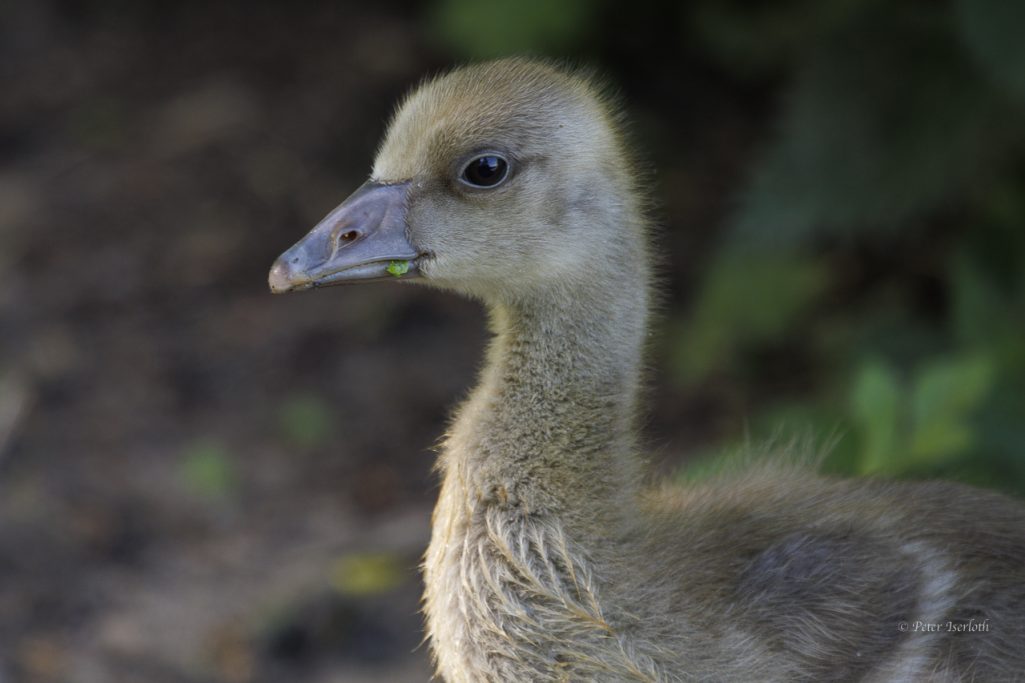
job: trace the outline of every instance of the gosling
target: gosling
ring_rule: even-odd
[[[274,264],[268,281],[274,293],[337,284],[397,279],[449,290],[484,302],[493,334],[478,385],[457,412],[437,463],[443,479],[424,566],[427,631],[439,676],[450,683],[489,681],[787,681],[1025,681],[1025,505],[1004,496],[958,484],[827,479],[792,467],[763,467],[701,485],[646,487],[636,419],[652,279],[646,196],[620,127],[620,115],[589,79],[545,61],[506,59],[458,69],[419,86],[397,110],[374,162],[371,178]]]

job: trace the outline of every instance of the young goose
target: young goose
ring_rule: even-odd
[[[954,484],[832,480],[797,471],[764,467],[735,478],[694,487],[645,488],[634,425],[651,278],[645,202],[614,111],[586,79],[543,62],[509,59],[459,69],[420,86],[398,109],[375,161],[371,179],[274,263],[269,280],[273,292],[398,277],[479,298],[488,307],[494,336],[478,386],[459,409],[438,461],[443,481],[424,567],[427,627],[439,674],[447,681],[1025,681],[1025,506],[1001,495]]]

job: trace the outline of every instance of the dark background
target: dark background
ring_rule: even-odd
[[[530,0],[504,4],[455,0],[426,3],[156,3],[93,0],[0,3],[0,681],[190,682],[426,680],[429,664],[420,640],[418,564],[435,489],[431,450],[451,410],[472,383],[486,336],[477,306],[419,288],[386,284],[282,297],[268,295],[265,275],[273,258],[362,182],[395,101],[421,77],[467,60],[506,54],[553,55],[598,68],[621,93],[641,155],[651,163],[666,293],[653,346],[647,441],[655,466],[674,477],[701,477],[744,443],[801,436],[835,444],[823,468],[844,473],[950,477],[1025,494],[1025,6],[1012,0],[913,1],[793,0],[778,3]]]

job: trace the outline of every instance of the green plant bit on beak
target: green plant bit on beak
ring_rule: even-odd
[[[407,260],[401,261],[390,261],[387,267],[387,272],[397,278],[398,278],[407,273],[411,263]]]

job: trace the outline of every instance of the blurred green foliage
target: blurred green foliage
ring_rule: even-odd
[[[678,320],[673,334],[677,339],[671,361],[676,381],[689,383],[725,367],[738,353],[755,348],[763,342],[780,338],[821,292],[827,281],[824,265],[810,258],[786,254],[755,254],[751,252],[723,249],[701,284],[694,308],[685,320]]]
[[[984,74],[992,79],[993,83],[1007,95],[1018,98],[1020,102],[1025,102],[1025,52],[1022,48],[1022,36],[1025,25],[1025,4],[1011,0],[955,0],[954,5],[954,26],[971,55],[978,60]]]
[[[931,359],[904,383],[890,366],[875,360],[868,361],[856,372],[850,392],[850,418],[863,438],[860,468],[870,472],[885,472],[920,463],[933,463],[971,448],[975,440],[972,418],[992,389],[994,368],[990,358],[983,355]]]
[[[704,263],[691,304],[686,311],[671,313],[666,353],[673,380],[682,392],[705,393],[717,386],[762,387],[762,396],[743,404],[745,432],[717,452],[735,451],[743,441],[798,434],[837,435],[824,468],[836,472],[951,477],[1025,493],[1025,39],[1025,3],[1006,0],[888,3],[877,0],[785,0],[774,3],[706,0],[680,5],[637,0],[629,12],[677,22],[680,42],[737,83],[751,87],[783,85],[772,134],[762,148],[714,253]],[[441,0],[432,15],[435,35],[459,59],[532,52],[602,59],[589,49],[620,25],[622,6],[600,2],[477,3],[466,0]],[[803,376],[769,398],[788,354],[800,357]]]
[[[721,247],[723,254],[743,249],[748,263],[738,270],[735,259],[716,259],[705,273],[693,310],[678,320],[681,379],[696,386],[718,374],[739,371],[746,346],[812,345],[816,383],[806,395],[785,397],[793,431],[827,434],[839,428],[842,437],[825,467],[839,472],[954,477],[1025,493],[1025,341],[1025,102],[1021,98],[1025,59],[1025,5],[991,1],[896,5],[847,1],[820,4],[799,19],[792,2],[777,10],[698,11],[722,62],[750,73],[750,63],[771,64],[784,73],[790,86],[780,110],[777,133],[764,150]],[[861,282],[856,303],[832,311],[827,304],[844,289],[844,269],[852,263],[878,272],[874,280]],[[775,27],[773,38],[755,48],[751,38],[764,25]],[[723,301],[724,280],[737,292],[750,291],[746,308],[739,293]],[[914,291],[915,278],[929,280],[928,295]],[[809,263],[820,276],[801,278]],[[760,409],[778,418],[778,406]]]
[[[439,39],[465,58],[483,59],[512,54],[539,54],[571,50],[592,32],[600,3],[595,0],[518,0],[514,2],[481,2],[477,0],[442,0],[434,4],[430,23]]]
[[[1020,110],[1002,92],[989,86],[956,39],[936,17],[892,10],[856,21],[808,50],[808,56],[794,67],[789,94],[781,112],[778,135],[757,166],[734,227],[746,243],[785,248],[798,247],[816,237],[860,236],[869,229],[890,232],[906,229],[908,221],[928,214],[1003,160],[1008,147],[1020,143],[1025,132]]]

